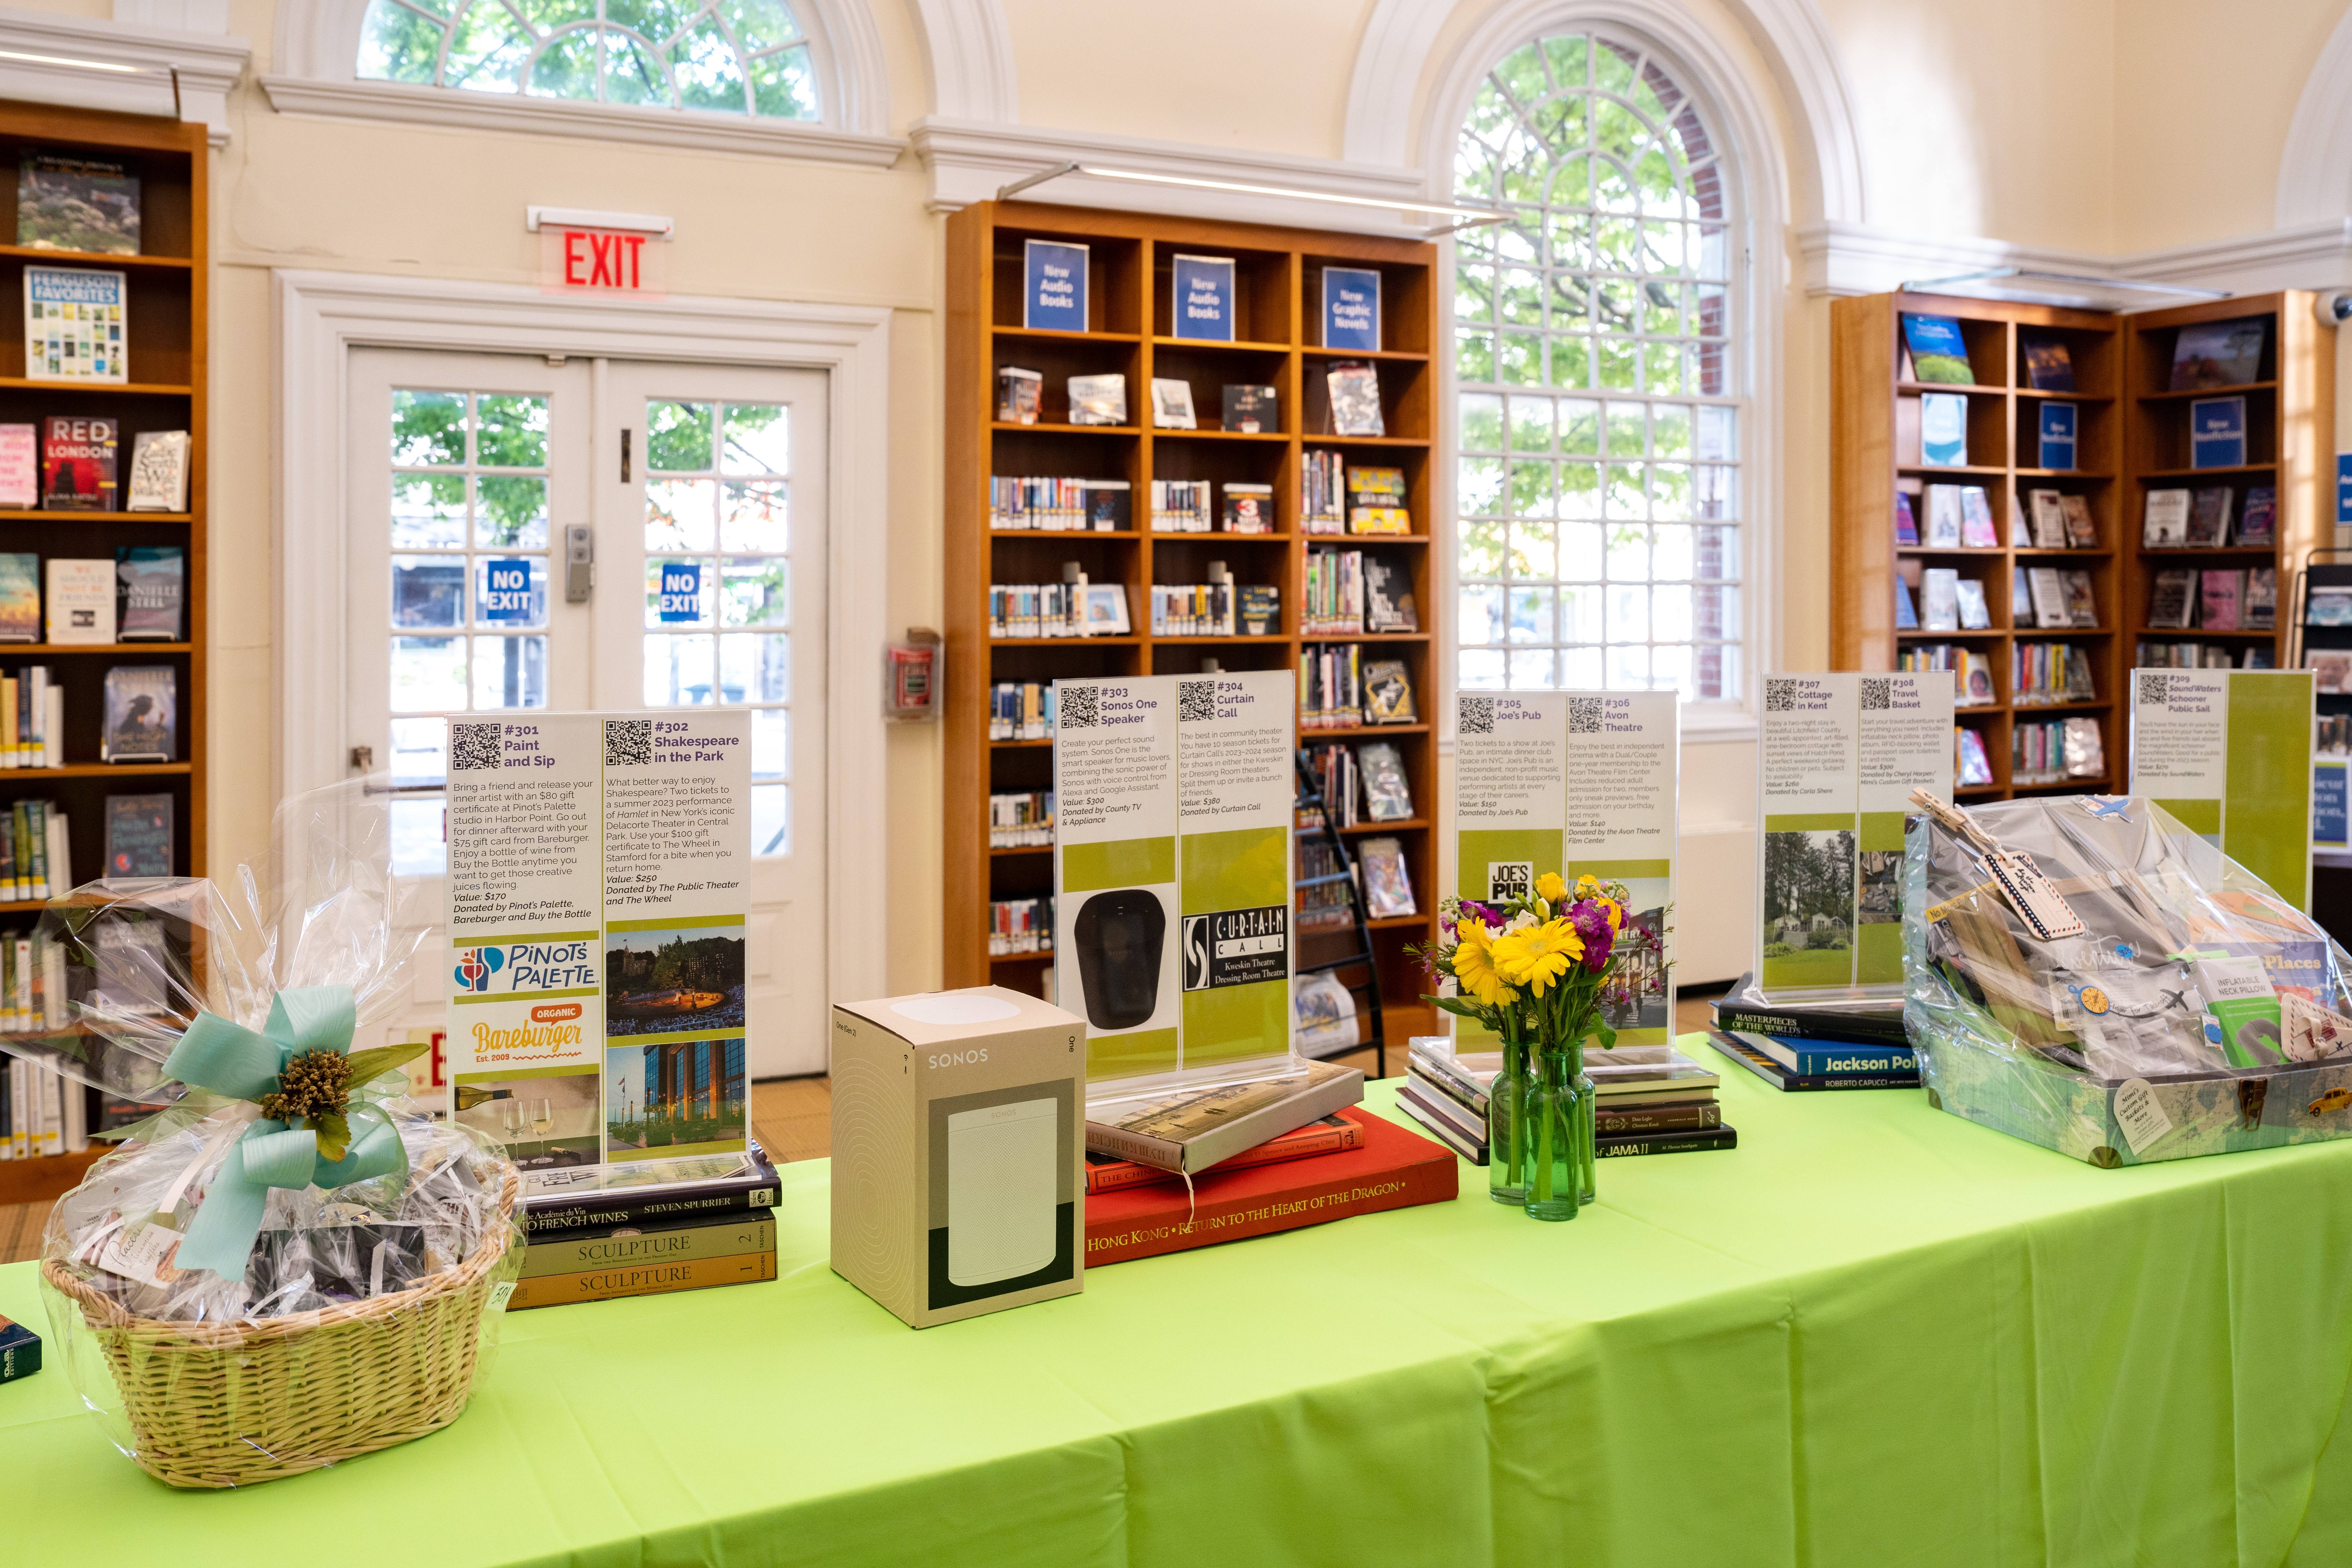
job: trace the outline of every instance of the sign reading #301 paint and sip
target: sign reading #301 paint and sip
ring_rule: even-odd
[[[530,715],[528,720],[454,721],[449,727],[447,1049],[453,1114],[499,1140],[529,1172],[743,1148],[744,1140],[745,925],[750,858],[748,717],[734,711]]]

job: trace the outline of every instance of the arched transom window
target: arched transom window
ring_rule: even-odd
[[[1459,198],[1508,208],[1509,222],[1465,230],[1456,237],[1455,342],[1460,446],[1457,678],[1464,688],[1675,689],[1691,700],[1736,700],[1741,694],[1739,324],[1733,313],[1736,230],[1720,145],[1690,95],[1638,44],[1577,31],[1543,37],[1509,52],[1480,86],[1457,137],[1454,186]]]
[[[807,35],[792,9],[781,0],[372,0],[364,23],[356,71],[360,79],[624,105],[719,111],[810,121],[821,119]]]

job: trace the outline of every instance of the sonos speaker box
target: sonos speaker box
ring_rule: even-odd
[[[919,1329],[1081,1290],[1083,1280],[1086,1025],[1070,1014],[1021,992],[990,986],[835,1005],[832,1047],[832,1268],[909,1324]]]

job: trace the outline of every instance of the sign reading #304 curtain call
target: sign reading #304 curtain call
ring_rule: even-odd
[[[454,721],[449,728],[447,1038],[453,1114],[499,1140],[528,1173],[744,1148],[747,1128],[745,926],[750,861],[748,720],[734,711],[530,715],[528,719]]]
[[[1630,966],[1623,993],[1604,1000],[1603,1016],[1623,1045],[1663,1044],[1672,1039],[1671,931],[1678,795],[1678,698],[1675,692],[1462,692],[1457,698],[1455,803],[1458,897],[1484,903],[1526,896],[1546,873],[1559,872],[1572,887],[1582,876],[1625,886],[1630,923],[1664,937],[1655,960]],[[1474,1020],[1454,1019],[1458,1050],[1490,1049],[1495,1043]]]

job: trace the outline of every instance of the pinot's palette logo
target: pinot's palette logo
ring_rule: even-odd
[[[499,947],[482,947],[459,952],[454,973],[461,987],[473,992],[488,992],[492,976],[505,966],[505,953]]]

